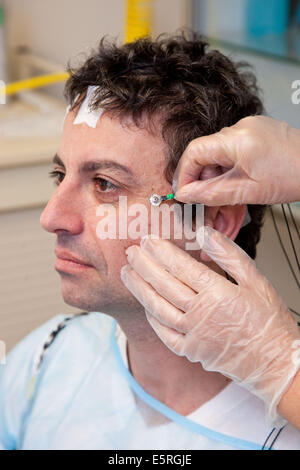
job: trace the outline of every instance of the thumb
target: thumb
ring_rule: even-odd
[[[199,203],[210,206],[245,204],[257,203],[257,183],[254,181],[249,179],[248,176],[236,167],[224,173],[211,179],[194,181],[183,186],[175,193],[175,199],[185,203]]]
[[[217,133],[197,138],[191,141],[183,153],[179,161],[173,177],[173,183],[172,188],[175,193],[185,185],[194,181],[206,179],[220,174],[229,169],[234,167],[235,163],[234,152],[232,146],[226,144],[225,138],[221,135],[221,131]],[[215,175],[205,176],[204,168],[210,168],[215,171]]]

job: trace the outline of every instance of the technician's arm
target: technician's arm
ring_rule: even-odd
[[[278,406],[278,412],[284,417],[292,424],[298,429],[300,430],[300,372],[299,370],[294,379],[286,392],[281,399]]]
[[[271,204],[291,202],[300,200],[300,130],[292,128],[285,123],[263,116],[245,117],[232,127],[227,127],[215,134],[198,138],[192,141],[187,147],[180,160],[174,176],[173,189],[176,199],[188,203],[196,202],[211,206],[243,204]]]
[[[300,201],[300,131],[289,126],[285,123],[277,121],[266,117],[256,116],[242,119],[234,126],[227,128],[216,134],[196,139],[189,144],[179,163],[174,176],[174,193],[177,188],[175,198],[184,202],[197,202],[212,206],[217,205],[251,203],[271,204],[296,201]],[[298,372],[288,389],[280,401],[278,407],[280,413],[300,430],[300,372]],[[208,179],[210,171],[213,175],[223,175],[213,179]]]

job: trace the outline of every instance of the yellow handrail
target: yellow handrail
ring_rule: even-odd
[[[45,86],[59,82],[67,80],[69,78],[69,74],[66,72],[62,72],[60,73],[55,73],[44,75],[34,77],[14,82],[7,85],[5,87],[4,93],[7,95],[13,95],[21,91]]]
[[[138,38],[145,36],[151,33],[152,28],[153,8],[153,0],[127,0],[126,22],[125,37],[125,42],[129,42],[133,41]]]

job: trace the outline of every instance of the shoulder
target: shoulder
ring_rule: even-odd
[[[95,355],[99,356],[109,347],[110,333],[114,325],[114,320],[101,312],[81,312],[81,313],[70,315],[57,315],[33,331],[18,344],[14,353],[20,355],[20,349],[29,352],[33,344],[31,359],[31,375],[34,376],[38,374],[40,370],[50,365],[53,361],[66,365],[82,362],[86,364],[95,359]]]
[[[23,419],[27,408],[28,402],[26,394],[34,369],[38,354],[51,330],[67,316],[62,314],[53,317],[35,329],[27,335],[12,348],[7,355],[4,363],[0,365],[0,448],[11,449],[15,448],[16,440],[21,428]]]
[[[4,385],[1,380],[6,382],[11,378],[13,378],[16,371],[23,376],[28,373],[33,369],[34,364],[37,360],[37,355],[43,346],[52,330],[57,327],[57,325],[68,317],[68,315],[60,314],[51,318],[41,325],[36,328],[19,341],[9,352],[5,359],[5,363],[0,367],[0,384]]]
[[[84,313],[72,315],[61,314],[54,316],[28,334],[10,350],[6,357],[5,363],[0,365],[0,448],[14,448],[17,439],[30,405],[31,399],[36,393],[37,378],[41,376],[43,379],[47,379],[60,372],[64,375],[69,366],[70,371],[80,365],[83,371],[90,366],[95,357],[109,347],[110,333],[114,327],[114,320],[106,315],[99,312]]]
[[[48,332],[48,334],[43,344],[39,363],[42,361],[45,354],[50,355],[61,352],[65,353],[70,350],[73,358],[78,354],[86,356],[90,350],[94,355],[97,346],[97,353],[101,352],[101,349],[105,349],[109,345],[110,334],[114,325],[114,320],[101,312],[82,312],[82,313],[66,316],[61,319],[57,319],[57,321]]]
[[[98,312],[82,313],[70,315],[65,314],[61,314],[54,316],[44,323],[36,328],[23,338],[10,350],[5,359],[5,363],[0,365],[0,391],[5,387],[14,388],[20,381],[24,386],[31,376],[36,374],[45,361],[45,358],[59,353],[63,354],[67,351],[74,357],[76,354],[84,356],[83,352],[87,353],[92,350],[94,353],[96,345],[99,351],[108,346],[110,333],[114,325],[114,320],[103,313]]]

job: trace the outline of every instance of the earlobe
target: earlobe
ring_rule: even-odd
[[[209,207],[205,206],[205,225],[209,225],[216,230],[222,233],[232,240],[235,240],[243,224],[246,214],[247,205],[227,205],[225,206],[213,207]]]
[[[215,229],[221,232],[225,235],[232,240],[235,240],[243,224],[246,215],[246,211],[247,205],[235,205],[233,206],[223,206],[220,211],[222,214],[221,219],[216,219],[216,225]],[[221,228],[217,228],[219,224]]]
[[[209,226],[225,235],[230,239],[235,240],[242,226],[246,213],[246,205],[237,205],[231,206],[227,205],[225,206],[215,207],[211,207],[205,206],[204,217],[204,225]],[[201,249],[199,252],[199,260],[206,263],[212,261],[210,257]]]

